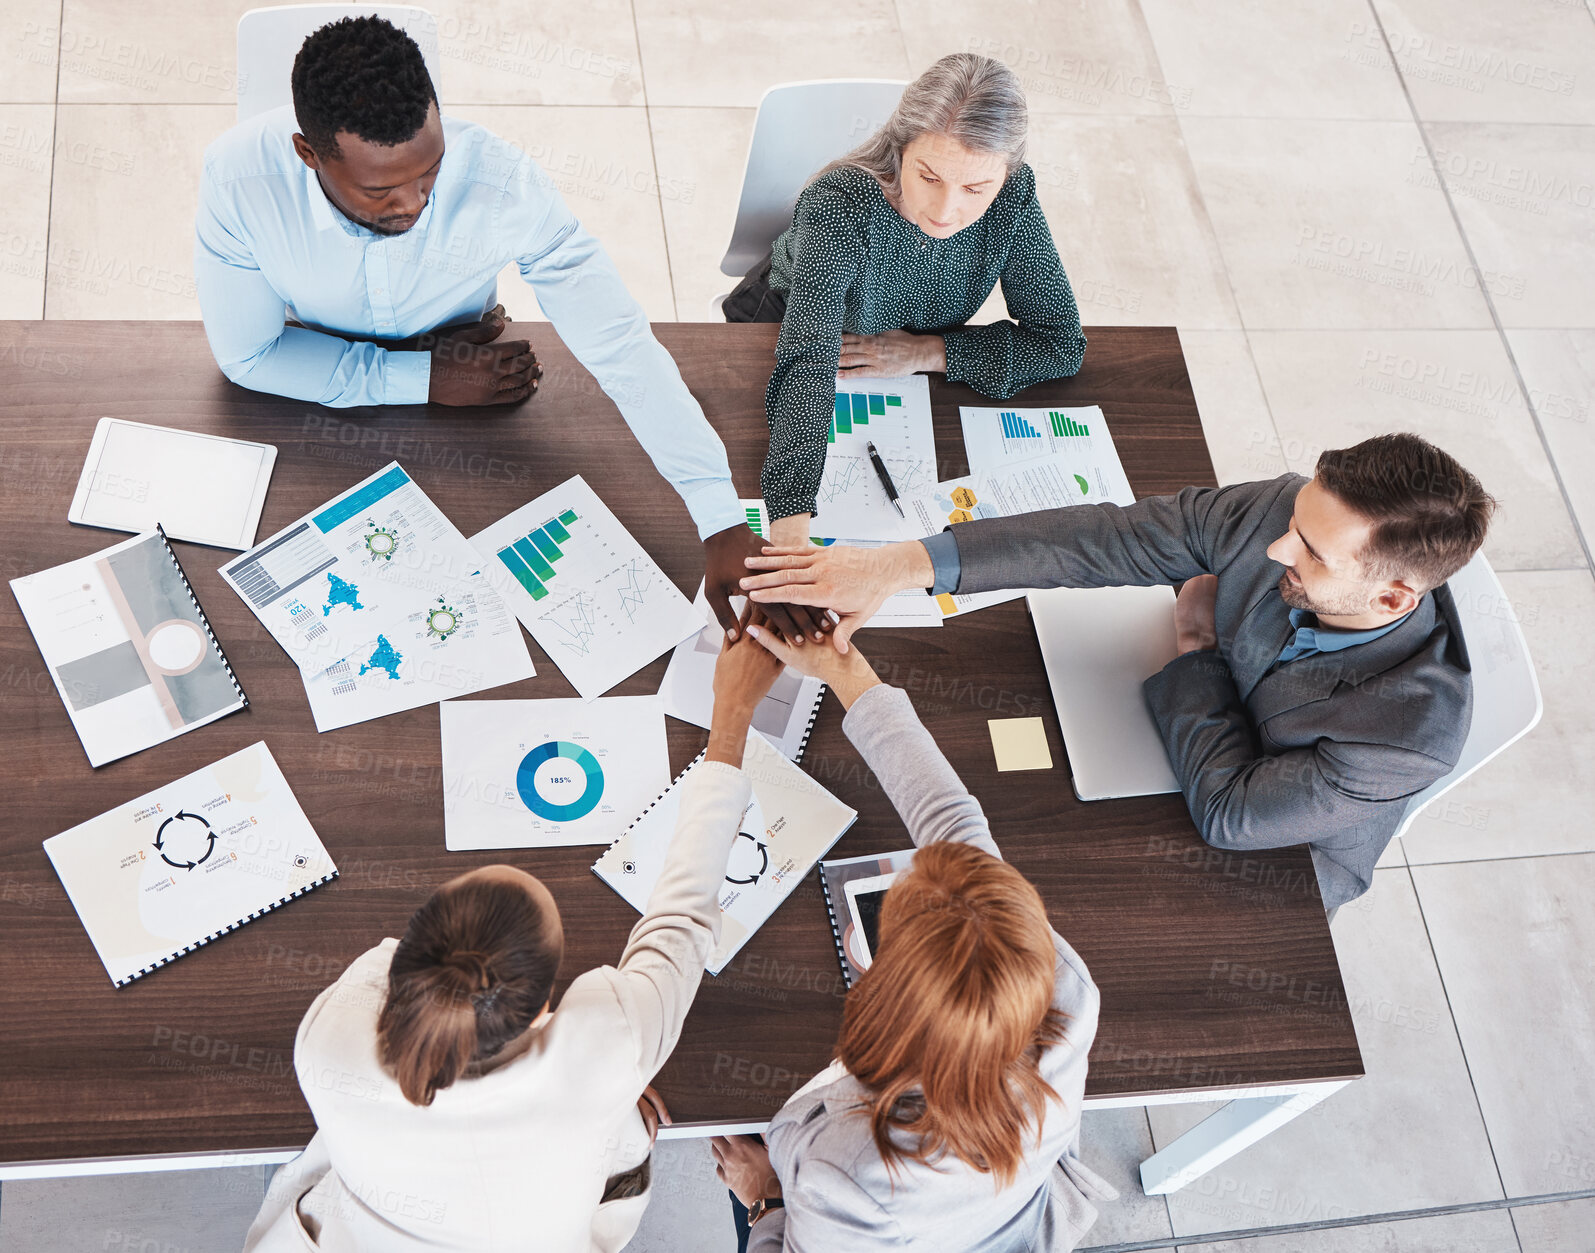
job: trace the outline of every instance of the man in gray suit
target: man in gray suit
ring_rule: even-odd
[[[827,606],[842,616],[834,638],[840,650],[890,593],[912,587],[964,593],[1006,588],[1178,584],[1176,623],[1181,655],[1145,683],[1145,693],[1194,821],[1209,845],[1236,850],[1310,844],[1325,906],[1331,909],[1367,891],[1376,862],[1402,819],[1409,799],[1455,766],[1469,727],[1472,701],[1469,659],[1446,581],[1481,545],[1496,502],[1454,458],[1414,435],[1397,433],[1321,455],[1312,480],[1291,473],[1269,480],[1144,499],[1129,507],[1091,505],[964,523],[924,540],[880,548],[770,549],[747,565],[767,572],[743,580],[753,599]]]

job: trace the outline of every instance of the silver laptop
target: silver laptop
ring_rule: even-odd
[[[1073,776],[1074,792],[1083,801],[1177,792],[1180,788],[1143,695],[1142,683],[1177,655],[1173,589],[1160,586],[1041,590],[1028,593],[1027,600],[1043,656]]]

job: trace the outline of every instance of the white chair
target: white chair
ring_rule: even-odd
[[[1406,832],[1423,808],[1534,728],[1542,714],[1543,704],[1537,678],[1520,625],[1499,580],[1481,552],[1448,581],[1457,607],[1471,666],[1473,694],[1472,722],[1456,767],[1410,800],[1396,838]]]
[[[427,9],[412,6],[307,4],[255,9],[243,13],[237,28],[238,69],[237,118],[239,122],[291,102],[291,70],[295,58],[305,38],[317,28],[344,17],[376,14],[403,30],[419,45],[435,89],[441,91],[437,18]]]
[[[801,190],[820,168],[856,147],[885,122],[895,108],[906,83],[890,80],[865,79],[783,83],[767,90],[758,105],[731,241],[720,267],[722,273],[740,279],[766,253],[775,239],[790,225],[792,209]]]

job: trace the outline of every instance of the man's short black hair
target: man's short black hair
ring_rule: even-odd
[[[299,129],[318,156],[337,158],[337,133],[345,130],[368,142],[391,147],[411,140],[422,128],[436,94],[422,54],[414,40],[387,20],[374,16],[344,18],[321,27],[307,37],[295,59],[291,79],[293,102]]]

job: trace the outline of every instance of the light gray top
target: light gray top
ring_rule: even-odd
[[[1082,960],[1055,932],[1056,969],[1053,1007],[1066,1016],[1066,1038],[1041,1054],[1040,1073],[1062,1099],[1048,1104],[1039,1141],[1011,1185],[999,1191],[990,1175],[977,1172],[950,1155],[933,1164],[901,1162],[894,1186],[869,1130],[865,1086],[837,1066],[837,1077],[801,1089],[776,1116],[767,1134],[773,1166],[782,1184],[785,1206],[757,1222],[750,1235],[749,1253],[849,1253],[853,1250],[910,1250],[914,1253],[998,1253],[1072,1249],[1097,1218],[1093,1201],[1116,1197],[1114,1190],[1083,1167],[1078,1158],[1081,1113],[1088,1055],[1097,1027],[1100,996]],[[917,847],[941,840],[964,840],[999,858],[985,815],[923,727],[903,690],[883,685],[863,693],[845,717],[844,728],[896,807]],[[1034,1130],[1014,1130],[1034,1146]]]

